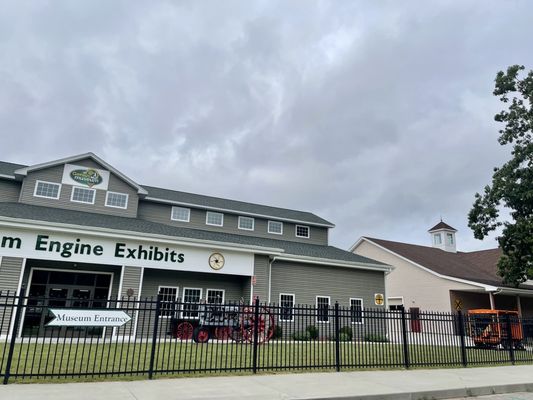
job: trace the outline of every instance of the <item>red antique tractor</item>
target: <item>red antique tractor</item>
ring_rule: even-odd
[[[182,340],[192,340],[197,343],[206,343],[211,339],[215,339],[225,341],[232,340],[238,342],[253,342],[255,325],[257,328],[257,339],[258,343],[263,343],[269,341],[273,334],[275,329],[275,317],[267,307],[259,307],[258,317],[256,319],[255,307],[251,306],[235,305],[207,304],[203,303],[195,306],[197,308],[191,314],[191,310],[181,312],[181,317],[172,319],[172,335],[176,338]]]
[[[468,310],[468,320],[469,334],[477,348],[495,348],[499,346],[507,348],[512,345],[515,349],[522,349],[524,336],[521,323],[519,319],[518,312],[514,311],[483,309]]]

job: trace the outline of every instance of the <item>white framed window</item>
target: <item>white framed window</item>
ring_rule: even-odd
[[[294,322],[294,313],[295,295],[293,294],[280,293],[280,298],[279,302],[280,306],[280,311],[279,320],[283,321]]]
[[[454,240],[453,235],[454,234],[448,233],[446,235],[447,244],[449,245],[453,245],[454,244]]]
[[[206,224],[208,225],[219,226],[223,226],[223,219],[224,215],[222,213],[212,212],[208,211],[206,214]]]
[[[307,238],[311,237],[310,236],[310,229],[308,226],[296,225],[295,229],[295,233],[296,237]]]
[[[254,218],[249,217],[239,216],[238,219],[238,229],[252,231],[254,230]]]
[[[202,289],[196,288],[183,288],[183,307],[182,316],[183,318],[198,319],[199,317],[199,311],[200,303],[202,296]]]
[[[354,324],[362,324],[363,322],[363,299],[361,298],[350,298],[350,309],[351,323]]]
[[[439,245],[442,244],[442,238],[440,233],[436,234],[434,234],[434,243],[435,245]]]
[[[317,314],[316,319],[317,323],[329,323],[330,296],[316,296],[316,306]]]
[[[176,306],[176,302],[178,295],[179,287],[159,286],[158,289],[158,298],[160,302],[160,311],[159,315],[166,318],[175,316]]]
[[[171,212],[171,220],[185,222],[190,222],[190,208],[178,207],[173,206]]]
[[[283,233],[283,223],[278,221],[268,221],[268,233],[282,235]]]
[[[221,289],[207,289],[206,292],[206,303],[209,304],[223,304],[225,299],[225,290]]]
[[[388,306],[390,311],[400,311],[404,309],[403,302],[403,297],[389,297],[387,300]]]
[[[127,208],[128,200],[128,194],[113,192],[108,191],[106,195],[106,199],[105,206],[109,207],[125,209]]]
[[[59,199],[60,195],[61,188],[61,184],[37,180],[36,183],[34,193],[34,197],[40,197],[54,199]]]
[[[74,202],[90,204],[94,204],[96,190],[94,189],[84,188],[75,186],[72,188],[71,201]]]

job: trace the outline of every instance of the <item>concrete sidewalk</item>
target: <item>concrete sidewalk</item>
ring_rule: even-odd
[[[252,400],[283,399],[392,399],[398,400],[409,399],[436,399],[455,398],[500,393],[533,391],[533,366],[507,366],[502,367],[456,369],[393,371],[371,371],[331,373],[316,373],[240,376],[187,378],[146,381],[48,384],[12,384],[0,387],[0,399],[4,400],[107,400],[211,400],[248,399]]]

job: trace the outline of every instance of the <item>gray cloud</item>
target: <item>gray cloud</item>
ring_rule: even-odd
[[[291,1],[223,2],[207,1],[185,2],[14,2],[5,4],[0,15],[0,159],[29,164],[92,150],[140,183],[312,211],[337,224],[330,237],[333,244],[346,248],[362,235],[428,244],[427,230],[441,217],[460,230],[459,247],[466,250],[494,246],[494,241],[475,242],[466,225],[466,215],[473,200],[473,194],[489,182],[492,168],[507,159],[509,151],[496,144],[498,126],[491,119],[500,106],[491,94],[495,72],[517,62],[533,68],[533,56],[528,48],[533,7],[528,1],[500,2],[382,2],[376,3]]]

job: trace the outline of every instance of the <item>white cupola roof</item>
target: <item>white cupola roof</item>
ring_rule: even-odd
[[[456,247],[456,239],[455,234],[457,230],[444,222],[442,220],[428,231],[431,235],[432,245],[434,248],[438,248],[445,251],[452,252],[457,252]]]

